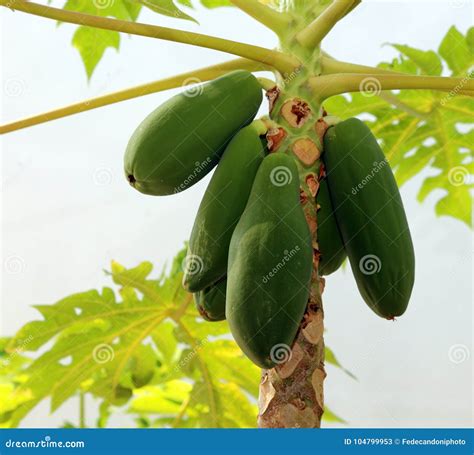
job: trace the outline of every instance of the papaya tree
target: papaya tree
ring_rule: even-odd
[[[275,50],[206,35],[136,22],[142,4],[122,1],[100,8],[68,1],[63,10],[22,0],[0,0],[0,5],[11,9],[79,26],[73,41],[82,54],[89,77],[107,46],[117,47],[120,32],[201,47],[236,55],[237,59],[103,96],[0,126],[2,134],[139,96],[179,87],[191,79],[200,83],[197,97],[183,91],[153,112],[136,128],[125,153],[125,174],[131,186],[143,193],[161,197],[186,190],[217,166],[199,210],[184,263],[183,287],[194,294],[201,317],[211,322],[226,318],[239,347],[262,372],[259,389],[259,427],[319,427],[324,410],[325,351],[322,295],[326,276],[338,269],[347,255],[362,298],[377,315],[390,320],[402,315],[407,307],[414,281],[414,252],[407,221],[393,172],[402,184],[428,165],[442,171],[422,184],[420,200],[439,187],[449,191],[438,203],[436,212],[470,222],[471,198],[469,186],[445,184],[460,177],[464,181],[472,171],[472,162],[464,159],[473,132],[462,135],[454,129],[455,122],[472,122],[472,79],[473,29],[464,36],[455,29],[450,29],[437,54],[399,45],[400,59],[374,67],[341,61],[323,52],[322,42],[336,24],[361,4],[359,0],[284,0],[268,2],[253,0],[216,0],[212,6],[235,6],[274,32],[280,42]],[[142,2],[158,13],[184,19],[189,18],[173,1]],[[372,133],[359,119],[349,118],[365,112],[377,117]],[[264,89],[269,102],[269,114],[255,120]],[[95,54],[81,52],[96,39],[90,30],[100,30],[101,38]],[[458,139],[450,148],[444,141],[447,129]],[[442,58],[453,74],[442,78]],[[260,71],[272,72],[273,79],[253,76]],[[113,381],[114,393],[120,391],[118,380]],[[426,93],[421,102],[414,89]],[[179,124],[187,133],[176,136]],[[149,321],[150,332],[158,321]],[[424,142],[434,137],[434,145]],[[352,98],[337,96],[350,93]]]

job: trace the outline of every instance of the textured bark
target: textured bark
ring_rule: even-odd
[[[311,295],[306,312],[290,355],[288,361],[270,370],[263,370],[260,384],[258,424],[260,428],[319,428],[324,408],[323,382],[326,375],[324,366],[323,311],[321,295],[324,285],[324,279],[318,277],[315,269],[313,273]]]

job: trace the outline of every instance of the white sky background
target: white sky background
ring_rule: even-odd
[[[122,157],[129,137],[141,119],[175,92],[164,92],[2,136],[2,288],[0,335],[11,335],[25,323],[40,316],[30,305],[51,303],[69,294],[112,284],[103,272],[114,258],[129,268],[146,259],[156,263],[156,273],[181,247],[190,232],[196,212],[209,177],[184,193],[168,198],[149,198],[130,189],[122,174]],[[329,366],[326,384],[326,403],[353,427],[465,427],[472,426],[472,358],[457,364],[449,359],[449,350],[461,345],[461,355],[472,355],[471,265],[473,248],[468,227],[450,218],[435,218],[433,207],[440,194],[430,196],[422,206],[415,201],[421,179],[417,178],[401,190],[416,247],[417,277],[411,304],[406,314],[393,324],[376,317],[362,302],[349,269],[329,277],[324,297],[326,314],[327,342],[344,366],[358,376],[358,382]],[[70,44],[74,26],[65,24],[58,28],[53,21],[0,9],[2,36],[2,123],[87,98],[229,59],[225,54],[162,41],[122,35],[120,54],[109,49],[88,85],[80,57]],[[436,49],[449,27],[454,24],[464,33],[472,23],[473,3],[466,0],[435,2],[365,2],[338,26],[325,42],[325,50],[340,59],[372,65],[397,55],[386,43],[401,43],[424,49]],[[271,47],[275,45],[274,36],[235,8],[207,11],[197,8],[201,27],[143,11],[140,21],[178,27]],[[47,404],[42,404],[24,422],[24,426],[56,426],[66,419],[77,421],[77,405],[71,401],[49,418]],[[7,96],[13,80],[20,88],[19,96]],[[20,273],[8,273],[13,266],[20,265]]]

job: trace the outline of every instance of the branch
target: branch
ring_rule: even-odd
[[[366,74],[370,73],[377,74],[405,74],[403,73],[397,72],[390,70],[368,66],[350,63],[337,60],[331,57],[327,54],[324,51],[321,56],[321,69],[323,75],[331,74],[346,73],[353,73]]]
[[[304,46],[309,48],[318,46],[324,38],[332,29],[341,18],[347,13],[349,9],[355,7],[354,0],[334,0],[332,4],[325,9],[322,14],[318,17],[310,24],[296,35],[296,39]]]
[[[287,28],[291,20],[287,14],[279,12],[261,3],[257,0],[230,0],[234,5],[277,34],[277,35]]]
[[[0,5],[9,8],[31,14],[60,21],[136,35],[177,42],[220,51],[240,56],[269,65],[282,73],[294,71],[301,64],[296,58],[280,52],[261,47],[192,32],[177,30],[170,28],[114,19],[69,11],[28,2],[24,0],[0,0]]]
[[[324,52],[322,52],[321,61],[321,66],[322,74],[325,75],[345,73],[382,75],[386,74],[407,76],[408,74],[391,70],[375,67],[350,63],[334,59]],[[456,93],[467,96],[473,96],[474,94],[471,90],[457,90]],[[437,89],[440,91],[450,91],[447,89]]]
[[[250,71],[263,71],[269,69],[263,65],[246,59],[237,59],[228,62],[188,72],[178,75],[141,85],[94,98],[77,103],[24,119],[12,122],[4,125],[0,125],[0,134],[3,134],[72,115],[112,104],[146,95],[163,91],[192,83],[210,80],[236,69],[244,69]]]
[[[413,89],[451,91],[458,93],[461,91],[468,93],[474,91],[474,81],[468,77],[462,78],[455,78],[431,76],[419,76],[396,74],[357,74],[350,73],[346,74],[337,74],[314,77],[309,80],[309,84],[315,95],[321,101],[335,95],[351,92],[363,92],[379,94],[382,90]]]
[[[277,83],[274,81],[270,79],[262,77],[259,77],[258,80],[263,89],[267,91],[272,89],[276,87]]]
[[[349,9],[344,13],[343,17],[344,17],[351,13],[356,7],[360,5],[362,0],[354,0],[353,3]]]

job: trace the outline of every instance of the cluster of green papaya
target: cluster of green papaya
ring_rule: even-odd
[[[228,320],[233,336],[246,355],[256,364],[264,368],[271,368],[281,361],[275,348],[292,346],[307,305],[315,252],[319,258],[319,275],[328,275],[337,270],[348,255],[361,293],[368,304],[382,317],[393,318],[405,310],[413,283],[413,249],[398,190],[389,166],[381,166],[369,188],[351,193],[352,187],[364,178],[375,161],[385,161],[377,142],[361,122],[352,119],[329,128],[324,141],[324,163],[327,177],[320,180],[316,200],[318,210],[317,231],[318,251],[314,252],[311,232],[300,198],[300,177],[295,155],[283,153],[270,153],[267,147],[265,123],[253,120],[262,101],[262,90],[256,78],[247,71],[236,71],[201,86],[199,96],[189,97],[185,92],[174,97],[149,115],[140,125],[131,138],[125,156],[125,172],[130,185],[148,195],[167,195],[183,191],[196,183],[217,165],[200,205],[191,234],[184,269],[183,285],[194,297],[199,313],[208,321]],[[378,274],[371,273],[374,260]]]

